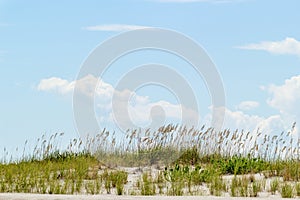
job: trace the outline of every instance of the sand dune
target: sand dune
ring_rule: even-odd
[[[163,200],[248,200],[269,199],[276,199],[280,200],[283,199],[278,196],[260,197],[255,198],[229,197],[225,197],[203,196],[183,196],[179,197],[163,196],[127,196],[105,195],[47,195],[34,194],[8,193],[3,193],[1,194],[0,195],[0,200],[140,200],[144,199]]]

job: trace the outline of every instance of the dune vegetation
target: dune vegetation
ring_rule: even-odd
[[[166,125],[154,131],[149,130],[129,130],[121,137],[104,129],[98,134],[92,137],[71,140],[67,148],[63,149],[59,147],[58,142],[64,134],[56,134],[49,137],[43,136],[38,140],[31,154],[24,150],[22,158],[15,159],[5,150],[0,167],[0,193],[7,193],[73,194],[106,194],[129,195],[170,195],[174,196],[189,195],[207,195],[222,196],[227,195],[235,197],[257,197],[261,195],[280,195],[287,198],[300,196],[300,141],[292,135],[293,130],[275,135],[259,132],[253,133],[249,132],[224,130],[218,133],[211,128],[204,128],[198,129],[175,125]]]

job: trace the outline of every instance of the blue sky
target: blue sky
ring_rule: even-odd
[[[267,131],[279,133],[291,126],[293,122],[300,119],[299,103],[300,97],[300,31],[299,27],[300,17],[299,9],[300,2],[296,0],[277,1],[265,0],[137,0],[87,1],[29,1],[0,0],[0,67],[1,77],[0,132],[0,149],[21,146],[25,140],[33,140],[43,134],[52,134],[58,132],[64,132],[68,138],[77,137],[72,108],[72,83],[76,78],[82,64],[92,50],[107,39],[124,31],[145,27],[158,27],[174,30],[188,36],[201,45],[206,51],[216,65],[222,78],[226,94],[226,117],[225,126],[232,129],[239,128],[254,130],[258,127]],[[123,58],[111,66],[102,78],[108,89],[113,88],[119,78],[131,67],[151,62],[162,63],[172,66],[190,81],[197,94],[201,111],[200,115],[205,118],[209,112],[210,98],[202,79],[194,75],[187,64],[180,59],[162,52],[145,52],[136,53]],[[176,98],[165,90],[156,86],[149,86],[136,91],[140,98],[148,96],[147,108],[157,102],[169,102],[176,111]],[[109,126],[114,126],[110,121],[110,113],[100,113],[99,117]]]

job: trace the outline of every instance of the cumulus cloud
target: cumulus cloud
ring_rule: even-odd
[[[280,115],[273,115],[266,117],[264,117],[256,115],[251,115],[247,114],[242,111],[233,111],[227,108],[225,108],[225,117],[223,125],[224,128],[229,129],[232,131],[236,130],[250,132],[255,135],[256,133],[260,132],[266,134],[273,135],[277,135],[281,133],[282,131],[286,131],[290,129],[292,125],[292,122],[288,121],[287,120],[287,119]],[[205,122],[206,126],[209,126],[209,122],[211,119],[211,114],[209,114],[205,116]]]
[[[244,101],[240,103],[236,108],[239,110],[246,111],[251,110],[255,108],[259,107],[260,103],[259,105],[259,102],[253,101]]]
[[[244,113],[241,111],[233,111],[227,108],[225,108],[225,116],[224,120],[223,127],[226,128],[233,130],[238,129],[243,129],[249,131],[254,131],[256,128],[257,130],[257,125],[264,120],[264,118],[254,115],[248,115]],[[205,117],[206,119],[206,123],[204,124],[208,125],[209,121],[211,121],[211,114],[209,114]]]
[[[181,123],[182,113],[187,113],[189,118],[185,121],[195,122],[199,117],[199,113],[180,104],[173,104],[167,101],[160,101],[152,102],[148,96],[142,96],[132,91],[128,90],[118,91],[110,84],[91,75],[89,75],[77,81],[77,88],[83,95],[91,98],[95,98],[95,112],[100,122],[113,125],[117,116],[117,124],[123,128],[128,127],[128,124],[133,124],[137,126],[147,127],[153,123],[154,127],[161,125],[162,119],[167,123]],[[294,122],[300,121],[300,110],[298,109],[300,105],[300,75],[286,80],[283,85],[275,86],[277,85],[264,86],[265,90],[271,95],[267,102],[270,106],[278,110],[281,114],[265,117],[254,115],[247,115],[244,111],[258,107],[260,103],[253,101],[246,101],[242,102],[237,106],[238,110],[236,112],[225,107],[225,119],[223,127],[233,130],[237,129],[255,132],[259,130],[265,133],[279,134],[282,131],[288,130]],[[72,94],[75,87],[76,82],[55,77],[41,80],[37,87],[38,91],[48,91],[63,95]],[[212,118],[211,113],[205,116],[201,122],[209,126]],[[93,89],[95,85],[98,87]]]
[[[124,128],[132,123],[137,126],[146,126],[150,125],[155,126],[160,126],[162,122],[161,120],[165,120],[166,123],[171,122],[180,123],[182,119],[182,112],[187,113],[189,119],[186,119],[187,122],[197,122],[199,117],[197,112],[187,108],[180,104],[174,104],[164,101],[151,102],[149,97],[145,96],[141,96],[130,90],[126,90],[118,91],[111,85],[91,75],[89,75],[77,81],[70,81],[55,77],[41,80],[37,87],[38,91],[47,91],[57,93],[63,95],[71,94],[74,90],[75,84],[80,93],[91,98],[95,98],[96,112],[100,121],[106,123],[112,123],[117,120],[118,125]],[[93,91],[93,89],[96,84],[97,86]],[[195,125],[194,123],[189,125]]]
[[[111,97],[114,91],[114,90],[113,86],[103,81],[98,79],[92,75],[88,75],[79,80],[78,81],[77,87],[80,92],[86,96],[90,97],[94,97],[94,95],[99,96],[101,96],[102,101],[108,101]],[[69,94],[71,94],[74,90],[76,82],[74,81],[69,81],[61,78],[55,77],[50,77],[52,78],[42,79],[40,82],[37,87],[37,90],[41,91],[45,91],[52,92],[64,95]],[[95,89],[97,90],[92,90],[92,89],[94,85],[98,85],[99,86]]]
[[[54,77],[53,77],[46,79],[42,79],[38,85],[37,88],[39,91],[50,91],[55,92],[61,94],[66,94],[72,91],[73,91],[74,87],[74,82],[70,82],[66,80],[60,78]]]
[[[278,114],[273,115],[266,117],[256,116],[252,115],[248,115],[243,112],[251,108],[251,109],[259,106],[258,102],[254,102],[250,101],[243,102],[238,105],[239,110],[234,112],[227,109],[225,123],[224,127],[241,127],[245,129],[252,130],[258,129],[266,133],[274,133],[278,134],[282,131],[290,130],[294,122],[297,123],[293,130],[298,133],[300,120],[300,110],[298,109],[300,106],[300,75],[297,75],[285,80],[283,84],[279,85],[274,85],[274,84],[267,86],[260,87],[265,91],[269,92],[269,97],[267,100],[267,104],[271,107],[278,111]]]
[[[300,75],[292,77],[289,79],[285,80],[284,84],[279,86],[275,85],[271,85],[264,88],[270,93],[271,97],[266,102],[272,107],[277,109],[283,114],[291,116],[291,115],[294,116],[295,120],[300,120],[300,108],[299,110],[300,104]]]
[[[225,123],[225,127],[237,127],[241,129],[255,133],[258,131],[263,133],[266,134],[274,135],[279,134],[283,131],[286,131],[290,129],[292,125],[292,122],[287,121],[283,116],[279,115],[272,115],[267,117],[263,117],[255,115],[250,115],[243,113],[245,112],[237,111],[233,111],[227,110],[226,112]]]
[[[277,54],[287,54],[300,56],[300,42],[293,38],[287,37],[287,38],[281,41],[265,41],[258,43],[254,44],[250,44],[243,46],[239,46],[238,48],[242,49],[251,50],[261,50],[266,51],[270,53]]]
[[[84,30],[93,31],[111,31],[115,32],[126,31],[135,30],[139,29],[150,28],[149,26],[131,25],[125,24],[105,24],[103,25],[99,25],[83,27]]]
[[[248,115],[240,111],[232,111],[228,109],[226,109],[224,127],[233,129],[240,128],[238,129],[243,129],[249,131],[253,131],[258,128],[257,127],[260,122],[264,120],[263,118],[255,115]]]

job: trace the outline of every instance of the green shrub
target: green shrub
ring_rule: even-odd
[[[237,175],[250,173],[254,173],[261,172],[264,168],[266,164],[264,161],[258,158],[250,158],[250,156],[246,157],[237,156],[233,156],[229,158],[222,158],[214,159],[212,162],[215,167],[220,169],[223,175],[224,174],[232,174]]]

